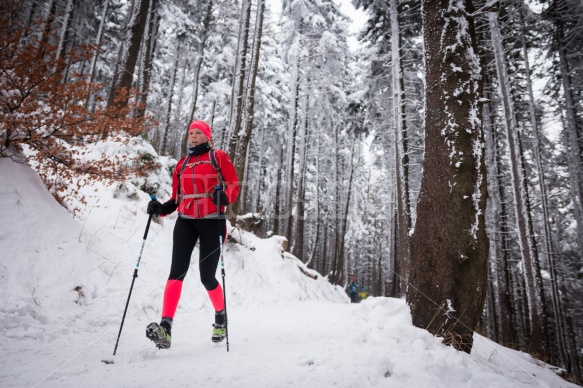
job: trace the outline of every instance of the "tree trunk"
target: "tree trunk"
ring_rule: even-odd
[[[313,241],[313,246],[311,251],[310,256],[306,264],[310,268],[316,268],[314,264],[314,260],[318,248],[321,231],[321,226],[322,224],[320,216],[320,198],[319,194],[320,174],[320,160],[319,156],[321,153],[321,147],[320,138],[318,134],[316,134],[317,143],[317,151],[315,161],[316,164],[315,169],[316,173],[315,180],[315,196],[314,200],[315,206],[313,214],[315,215],[316,230],[316,234]]]
[[[303,129],[304,135],[303,133],[302,140],[303,144],[301,148],[299,157],[300,161],[299,172],[298,191],[298,198],[297,213],[294,240],[291,251],[293,255],[294,255],[304,262],[304,246],[305,212],[305,195],[306,189],[305,185],[306,165],[307,150],[309,143],[308,141],[309,129],[308,119],[309,115],[309,93],[305,98],[305,103]],[[310,81],[308,77],[307,84],[309,90]]]
[[[174,96],[174,92],[177,69],[180,56],[181,44],[180,39],[177,39],[174,56],[173,66],[171,72],[170,83],[168,87],[168,96],[166,97],[167,101],[163,116],[162,131],[163,135],[160,150],[160,155],[167,155],[168,134],[169,130],[170,115],[172,106],[172,100]]]
[[[547,198],[545,180],[540,151],[540,135],[536,115],[530,68],[526,39],[526,28],[524,25],[525,14],[521,14],[522,23],[521,38],[523,57],[525,68],[525,78],[527,86],[530,122],[535,141],[533,145],[534,153],[534,158],[536,163],[540,195],[540,200],[543,213],[543,219],[544,243],[547,266],[550,276],[551,296],[556,333],[556,341],[552,341],[558,344],[559,350],[559,366],[565,368],[568,360],[564,318],[562,314],[560,293],[558,289],[558,282],[553,249],[550,222],[550,217]]]
[[[492,231],[490,235],[490,248],[493,272],[496,280],[489,283],[496,289],[495,300],[498,333],[497,334],[498,342],[506,346],[514,346],[517,342],[514,308],[512,302],[511,280],[509,274],[508,254],[509,250],[507,242],[508,229],[506,225],[506,207],[504,206],[503,187],[499,180],[501,179],[498,166],[500,162],[497,150],[496,132],[492,122],[490,106],[491,96],[488,92],[485,96],[487,101],[483,106],[484,111],[483,118],[486,143],[486,159],[488,183],[489,201],[492,224]]]
[[[247,63],[246,65],[248,47],[251,7],[250,0],[243,0],[242,5],[242,18],[240,26],[238,46],[237,59],[235,67],[233,89],[233,97],[231,101],[231,112],[229,118],[229,130],[230,136],[228,148],[228,152],[231,160],[236,160],[240,137],[240,133],[243,118],[244,90],[245,79],[247,71]]]
[[[93,82],[95,75],[95,69],[98,56],[99,56],[101,40],[105,23],[109,1],[110,0],[105,0],[104,3],[97,35],[94,45],[96,49],[95,55],[92,58],[90,67],[89,72],[89,78],[88,83]],[[87,110],[92,96],[89,92],[88,92],[85,103],[85,107]]]
[[[157,12],[158,0],[151,0],[150,11],[149,9],[147,36],[145,43],[145,52],[143,58],[142,83],[140,93],[138,97],[138,104],[136,112],[136,117],[140,118],[144,116],[147,105],[147,99],[148,99],[151,76],[154,55],[157,38],[158,27],[160,21],[160,17]]]
[[[146,23],[150,0],[137,0],[131,11],[131,17],[124,40],[121,44],[115,71],[114,73],[107,106],[117,105],[119,107],[125,107],[128,103],[128,96],[118,100],[118,93],[123,90],[129,91],[132,85],[135,67],[140,49]]]
[[[411,307],[413,324],[443,338],[443,342],[469,354],[473,345],[473,331],[480,320],[487,290],[488,239],[485,228],[486,182],[481,123],[482,70],[478,60],[473,19],[470,15],[473,11],[472,0],[467,0],[454,3],[447,0],[424,0],[423,5],[423,18],[426,70],[425,153],[423,174],[417,208],[416,227],[411,239],[411,282],[406,298]]]
[[[59,41],[56,53],[56,58],[59,59],[65,60],[65,54],[69,36],[69,32],[71,27],[71,23],[74,4],[73,0],[68,0],[67,3],[65,13],[62,19],[62,23],[61,30],[59,34]]]
[[[571,198],[573,202],[573,208],[575,217],[577,221],[577,229],[579,249],[579,254],[583,257],[583,177],[581,153],[575,108],[576,104],[574,100],[572,85],[570,76],[571,72],[567,58],[565,46],[562,20],[558,17],[555,22],[556,23],[555,38],[558,48],[559,59],[561,76],[565,101],[565,108],[567,126],[565,132],[567,147],[569,151],[569,161],[568,166],[571,179]]]
[[[244,132],[242,136],[237,136],[240,140],[235,159],[235,166],[239,180],[248,188],[248,184],[245,174],[247,162],[247,155],[254,122],[255,96],[256,82],[259,65],[261,44],[265,6],[265,0],[259,0],[257,9],[256,26],[254,41],[254,51],[251,58],[252,72],[249,79],[250,83],[247,91],[248,95],[247,108]],[[245,205],[242,197],[235,204],[236,214],[242,214],[246,212]]]
[[[283,147],[281,144],[279,150],[279,155],[277,169],[276,190],[274,202],[274,217],[273,234],[280,234],[281,224],[280,226],[281,208],[280,204],[281,200],[281,187],[283,183],[282,181],[283,169]]]
[[[531,231],[532,222],[526,188],[526,179],[521,158],[522,153],[513,104],[510,94],[509,79],[504,56],[504,51],[496,13],[489,13],[489,19],[498,77],[498,85],[504,114],[503,121],[506,131],[511,165],[513,190],[516,209],[516,216],[521,252],[524,268],[525,283],[527,288],[526,293],[529,306],[530,336],[530,351],[535,355],[544,359],[548,354],[548,334],[544,307],[543,288],[533,235]]]
[[[200,72],[204,58],[207,38],[210,30],[210,25],[213,8],[213,1],[210,0],[208,4],[205,17],[203,21],[203,28],[200,35],[202,36],[200,46],[196,63],[194,77],[192,87],[192,93],[193,99],[185,130],[182,139],[182,144],[181,149],[186,152],[188,145],[188,128],[193,120],[194,121],[197,105],[199,88]]]
[[[393,101],[393,118],[396,141],[395,147],[396,153],[396,163],[397,213],[398,226],[397,233],[397,243],[400,277],[399,296],[403,297],[406,293],[410,270],[409,253],[409,233],[411,226],[408,174],[408,159],[405,106],[403,102],[404,84],[401,63],[401,46],[399,28],[399,20],[397,0],[390,0],[391,26],[392,77]]]
[[[348,220],[348,213],[351,197],[354,174],[354,172],[357,167],[353,162],[354,152],[357,141],[356,135],[353,141],[353,146],[349,157],[351,162],[349,167],[350,169],[346,201],[344,205],[343,213],[337,215],[341,216],[341,227],[336,229],[340,232],[337,235],[337,253],[335,261],[335,264],[330,281],[336,284],[340,284],[344,281],[345,245],[345,238],[347,230]]]
[[[289,242],[292,243],[293,233],[293,209],[294,205],[293,201],[294,193],[295,165],[296,141],[299,118],[298,120],[299,112],[300,72],[300,58],[299,54],[295,63],[294,74],[295,75],[294,84],[292,88],[293,104],[290,112],[291,116],[290,127],[290,132],[287,147],[287,172],[286,176],[287,182],[287,187],[284,213],[286,217],[286,225],[285,234]]]

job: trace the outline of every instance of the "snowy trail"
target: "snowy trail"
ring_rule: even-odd
[[[443,345],[426,331],[412,326],[409,309],[403,300],[390,298],[370,298],[359,304],[352,304],[343,290],[330,284],[320,276],[315,280],[302,273],[308,271],[299,260],[281,250],[279,238],[263,239],[242,232],[238,237],[245,245],[227,244],[225,254],[230,350],[211,342],[213,312],[204,289],[200,283],[197,265],[192,265],[186,278],[173,329],[173,344],[170,350],[158,350],[145,336],[146,324],[159,319],[163,290],[168,273],[174,218],[152,223],[116,356],[112,355],[147,218],[144,211],[148,195],[131,191],[125,196],[110,188],[99,188],[79,222],[56,203],[30,168],[0,159],[0,178],[4,201],[0,202],[0,328],[2,332],[0,359],[0,387],[287,387],[489,387],[575,387],[561,379],[547,366],[525,354],[504,348],[478,335],[471,356]],[[106,365],[101,359],[114,360],[114,364]],[[195,249],[193,264],[197,261],[198,253]]]
[[[266,308],[234,308],[231,313],[230,350],[227,354],[225,344],[213,344],[210,340],[212,312],[202,309],[193,312],[179,311],[173,334],[173,344],[171,350],[158,350],[143,334],[148,319],[126,322],[116,357],[111,356],[117,329],[100,327],[93,332],[71,333],[58,337],[41,347],[34,339],[21,340],[16,347],[8,350],[9,373],[0,377],[3,386],[73,387],[188,386],[211,387],[278,387],[291,386],[314,387],[361,387],[374,386],[397,387],[557,387],[566,385],[539,384],[525,372],[521,378],[510,380],[500,373],[502,367],[493,373],[485,373],[487,368],[494,372],[492,364],[483,368],[468,356],[442,346],[436,339],[409,324],[404,301],[386,298],[372,298],[358,305],[311,302],[289,302]],[[111,365],[104,364],[101,359],[112,359],[115,363]]]

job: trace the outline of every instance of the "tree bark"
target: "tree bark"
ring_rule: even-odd
[[[131,18],[126,32],[126,36],[121,45],[110,91],[107,106],[111,106],[116,105],[120,107],[125,107],[128,103],[127,97],[116,101],[119,92],[123,89],[129,91],[132,85],[135,67],[140,49],[146,23],[150,0],[137,0],[131,11]]]
[[[240,140],[235,159],[235,166],[239,180],[248,188],[248,183],[245,175],[248,150],[254,122],[255,97],[256,81],[259,67],[260,57],[261,42],[263,30],[263,23],[265,7],[265,0],[259,0],[257,9],[256,28],[254,39],[254,50],[251,57],[252,71],[249,77],[248,97],[244,131],[243,136],[238,136]],[[243,196],[236,203],[234,207],[237,214],[242,214],[246,212]]]
[[[397,0],[390,0],[391,30],[392,74],[393,104],[393,119],[396,142],[395,146],[396,154],[397,218],[398,222],[397,237],[397,243],[399,266],[399,296],[405,296],[409,277],[410,266],[409,257],[409,235],[411,224],[408,176],[408,160],[406,118],[403,101],[404,85],[401,62],[401,45],[399,29],[399,20]]]
[[[142,83],[140,93],[138,97],[138,104],[135,116],[139,118],[144,116],[147,105],[151,77],[152,67],[156,44],[157,38],[158,26],[160,21],[160,17],[157,12],[158,0],[151,0],[151,2],[148,19],[147,37],[145,43],[145,52],[143,58]]]
[[[93,82],[95,75],[96,62],[100,52],[100,48],[101,40],[109,3],[109,0],[105,0],[104,3],[100,23],[98,30],[96,39],[94,45],[96,49],[95,55],[92,58],[89,71],[89,76],[88,83]],[[91,99],[91,95],[92,94],[88,93],[85,103],[85,107],[87,110]]]
[[[295,165],[296,141],[298,125],[299,125],[299,104],[300,82],[300,57],[298,53],[294,68],[294,84],[292,88],[293,102],[290,114],[290,131],[287,146],[287,171],[286,175],[287,183],[287,187],[284,211],[286,222],[285,234],[288,241],[292,242],[293,234],[293,209],[294,205],[293,201],[294,193]]]
[[[426,70],[425,150],[423,175],[417,208],[417,221],[411,240],[411,280],[406,299],[411,306],[413,324],[443,338],[443,342],[469,354],[473,345],[473,331],[480,320],[487,289],[488,238],[485,231],[486,182],[481,123],[482,71],[477,55],[471,1],[425,0],[423,4],[423,18]]]
[[[160,150],[160,155],[167,155],[167,149],[169,128],[170,116],[172,106],[172,102],[174,95],[174,91],[176,78],[176,74],[178,69],[178,64],[180,56],[181,43],[179,38],[176,43],[175,51],[174,56],[173,66],[171,70],[170,83],[168,87],[168,95],[166,98],[166,106],[164,111],[162,127],[162,133],[163,133],[161,145]]]
[[[231,112],[229,118],[229,128],[230,136],[228,148],[228,152],[231,160],[236,160],[239,143],[241,136],[239,133],[241,129],[243,117],[244,91],[245,78],[247,74],[247,56],[249,35],[251,8],[250,0],[243,0],[242,5],[242,18],[240,25],[237,58],[235,68],[231,104]]]

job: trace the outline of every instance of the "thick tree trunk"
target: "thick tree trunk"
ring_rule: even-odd
[[[469,16],[473,11],[472,1],[425,0],[422,5],[426,66],[425,156],[423,175],[417,209],[416,227],[411,239],[411,280],[406,299],[411,306],[413,324],[443,338],[444,343],[469,353],[473,344],[473,331],[480,320],[487,289],[488,238],[485,231],[486,182],[481,121],[482,70],[477,55],[473,19]]]

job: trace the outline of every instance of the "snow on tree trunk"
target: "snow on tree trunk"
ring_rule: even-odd
[[[68,0],[67,3],[65,13],[62,19],[62,23],[61,30],[59,34],[59,41],[56,53],[56,58],[65,59],[65,54],[71,23],[72,16],[74,5],[73,0]]]
[[[93,82],[95,75],[95,71],[97,59],[99,56],[99,49],[100,45],[106,18],[108,6],[109,4],[109,0],[105,0],[104,3],[97,35],[95,41],[94,45],[97,49],[96,54],[92,57],[89,71],[89,76],[88,83]],[[85,103],[85,108],[88,109],[92,94],[88,93]]]
[[[401,46],[399,30],[399,18],[397,4],[397,0],[390,0],[391,28],[392,77],[393,103],[393,127],[395,132],[396,142],[395,146],[396,152],[396,169],[397,175],[396,179],[397,197],[397,212],[398,228],[397,232],[398,244],[397,242],[400,274],[400,279],[399,292],[400,296],[404,296],[406,292],[408,281],[410,268],[409,257],[409,235],[411,224],[409,201],[408,168],[408,157],[405,114],[403,100],[404,87],[403,76],[401,66]]]
[[[181,149],[186,151],[188,140],[188,128],[194,119],[196,111],[198,98],[200,74],[202,65],[204,59],[206,43],[209,35],[211,18],[213,9],[213,1],[211,0],[208,4],[203,22],[203,27],[200,36],[202,37],[197,55],[197,58],[193,80],[192,89],[192,102],[190,111],[183,136],[182,137],[182,144]]]
[[[291,242],[293,235],[293,208],[295,168],[296,141],[299,117],[299,113],[300,75],[300,58],[299,53],[294,63],[293,74],[293,82],[292,89],[293,103],[290,109],[289,135],[286,148],[287,150],[286,164],[287,168],[286,175],[286,192],[285,203],[283,213],[286,218],[285,233],[286,238]],[[300,28],[300,36],[301,34],[301,26]]]
[[[407,299],[411,307],[413,324],[443,338],[444,343],[469,353],[473,344],[473,331],[480,320],[488,285],[487,279],[488,241],[485,228],[486,182],[481,121],[482,70],[476,52],[475,32],[471,15],[473,8],[471,0],[462,1],[446,0],[424,0],[422,9],[424,33],[426,73],[425,84],[425,142],[424,169],[418,201],[416,224],[411,240],[411,273]]]
[[[543,287],[533,234],[531,227],[532,223],[526,189],[525,175],[521,160],[522,151],[513,104],[510,94],[510,84],[504,56],[504,50],[502,44],[502,38],[498,24],[498,14],[491,12],[489,16],[489,22],[496,63],[499,93],[502,101],[503,113],[503,122],[506,132],[508,144],[512,176],[512,182],[520,247],[523,264],[523,273],[525,280],[529,314],[530,328],[530,351],[534,354],[542,357],[547,355],[548,347],[547,329],[543,296]]]
[[[249,183],[246,174],[249,144],[251,137],[254,122],[255,96],[256,83],[259,66],[261,43],[263,28],[263,20],[265,8],[265,1],[259,0],[256,19],[256,28],[254,38],[253,50],[251,60],[252,71],[248,78],[249,84],[247,89],[248,97],[245,124],[242,135],[240,138],[235,159],[234,160],[238,178],[244,185],[245,192],[247,191]],[[242,214],[246,212],[244,198],[246,197],[242,195],[240,199],[238,199],[233,207],[237,214]]]
[[[119,92],[125,88],[128,92],[132,85],[135,67],[140,49],[146,23],[150,0],[137,0],[132,9],[130,18],[124,39],[121,44],[115,71],[113,77],[110,91],[107,106],[117,105],[124,108],[128,103],[127,97],[116,102]]]
[[[145,52],[143,55],[142,83],[140,89],[140,94],[138,97],[138,105],[136,113],[136,117],[142,117],[145,113],[149,92],[153,61],[157,38],[158,28],[160,17],[157,12],[158,0],[152,0],[149,12],[147,28],[147,35],[145,43]]]
[[[241,134],[239,133],[241,129],[243,117],[244,98],[245,90],[244,92],[245,79],[247,75],[247,56],[249,35],[251,8],[250,0],[243,0],[242,7],[242,18],[240,22],[239,40],[237,45],[238,49],[237,58],[235,66],[234,78],[231,103],[231,112],[229,118],[229,130],[230,136],[228,148],[228,152],[231,160],[235,160],[237,155]]]
[[[577,223],[577,229],[579,249],[579,253],[583,256],[583,176],[581,152],[577,127],[577,123],[571,78],[570,76],[571,72],[567,59],[567,55],[564,41],[562,21],[558,19],[555,32],[558,49],[561,76],[565,101],[565,106],[566,128],[565,132],[567,147],[569,151],[569,161],[568,166],[571,179],[571,195],[573,203],[573,208]]]
[[[291,249],[292,254],[304,262],[304,242],[305,216],[306,172],[307,147],[309,146],[308,137],[310,128],[308,122],[309,122],[308,118],[310,114],[309,109],[310,100],[309,99],[309,94],[307,94],[304,99],[303,105],[304,117],[302,128],[303,135],[301,141],[299,160],[300,160],[299,171],[298,190],[297,213],[295,229],[296,231]],[[310,90],[310,80],[308,77],[307,84],[307,89]]]
[[[180,58],[181,44],[180,39],[178,39],[175,48],[173,65],[171,70],[170,83],[167,90],[168,94],[166,98],[166,105],[163,116],[162,129],[163,134],[162,139],[160,150],[160,155],[167,155],[167,151],[169,128],[171,110],[172,106],[172,102],[174,95],[174,91],[178,66],[178,63]]]

